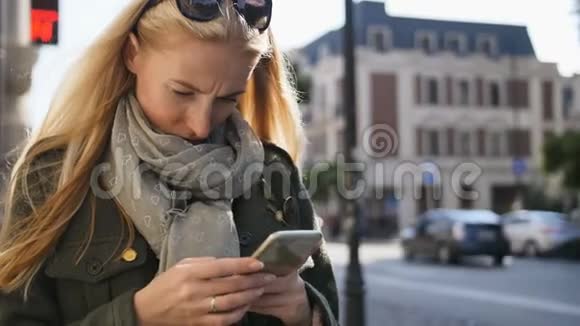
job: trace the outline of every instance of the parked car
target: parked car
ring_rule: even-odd
[[[511,249],[514,253],[532,257],[548,254],[569,243],[580,241],[580,226],[571,222],[569,218],[564,214],[547,211],[517,211],[503,215],[504,231],[510,243]]]
[[[405,260],[411,260],[418,256],[424,256],[436,258],[440,263],[459,263],[462,256],[487,255],[493,257],[495,266],[503,265],[505,256],[509,255],[509,244],[502,231],[500,216],[488,210],[460,210],[439,209],[429,211],[419,217],[417,225],[403,230],[401,234]]]

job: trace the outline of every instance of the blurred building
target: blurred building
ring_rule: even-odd
[[[566,128],[580,128],[580,76],[565,78],[560,75],[555,63],[540,62],[537,58],[526,27],[516,26],[394,17],[387,13],[383,2],[361,1],[355,7],[357,75],[359,155],[367,165],[366,174],[369,185],[365,208],[371,226],[391,225],[397,221],[403,224],[412,223],[417,215],[426,209],[436,207],[459,208],[489,208],[501,212],[512,208],[518,193],[518,186],[542,182],[541,164],[543,143],[549,135],[562,133]],[[325,160],[334,161],[342,149],[344,127],[342,83],[343,73],[342,48],[342,30],[335,30],[326,34],[304,47],[295,58],[312,79],[311,102],[303,107],[310,141],[306,166]],[[473,185],[465,177],[462,168],[474,169],[481,168],[482,175]],[[329,216],[338,215],[339,206],[331,204],[321,210]],[[472,162],[477,165],[457,167],[464,162]]]

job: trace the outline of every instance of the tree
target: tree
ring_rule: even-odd
[[[544,146],[544,168],[549,173],[562,173],[563,177],[563,186],[569,190],[580,191],[580,132],[576,131],[570,131],[561,136],[555,136],[549,139]]]
[[[322,202],[327,202],[330,198],[331,194],[337,189],[338,175],[338,169],[336,163],[332,162],[328,162],[328,169],[321,170],[319,171],[315,171],[311,168],[306,168],[305,171],[303,180],[308,189],[312,189],[311,185],[316,185],[310,194],[311,198],[315,201]]]

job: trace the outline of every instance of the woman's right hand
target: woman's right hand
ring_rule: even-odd
[[[252,258],[186,258],[151,281],[146,287],[135,293],[134,300],[135,308],[140,326],[161,325],[231,325],[241,320],[253,302],[261,296],[265,286],[276,278],[272,275],[261,273],[263,266],[260,262]],[[211,312],[212,300],[215,296],[215,312]]]

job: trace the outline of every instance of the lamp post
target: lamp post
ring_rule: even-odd
[[[365,326],[364,301],[364,284],[359,257],[361,206],[357,199],[348,199],[347,203],[349,215],[352,220],[349,238],[350,259],[346,279],[346,326]],[[354,24],[353,5],[352,0],[345,0],[345,12],[346,18],[344,30],[344,104],[346,120],[344,137],[345,147],[345,160],[347,164],[355,163],[355,158],[353,154],[357,143],[356,102],[356,93],[355,80],[356,76],[355,57]],[[350,172],[346,177],[346,183],[349,188],[357,184],[357,180],[361,177],[358,172]]]

